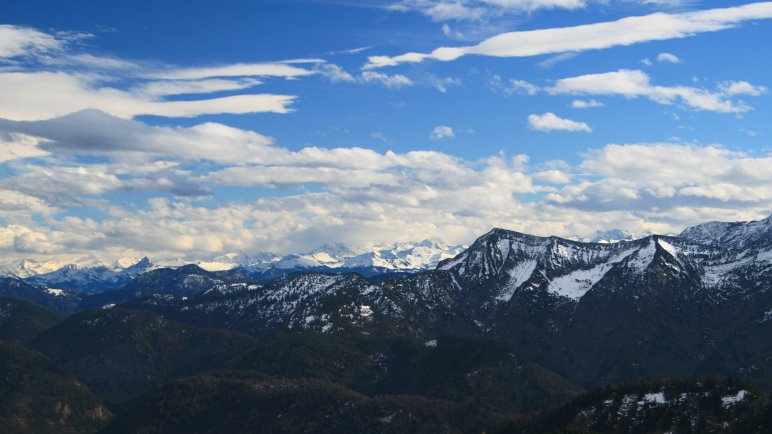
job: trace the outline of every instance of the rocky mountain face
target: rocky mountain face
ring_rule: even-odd
[[[82,300],[78,293],[31,284],[17,277],[0,277],[0,297],[9,297],[29,301],[39,306],[60,314],[70,314],[75,311]]]
[[[772,240],[772,215],[764,220],[747,222],[709,222],[688,228],[679,235],[679,238],[688,239],[699,243],[715,245],[730,248],[744,248],[752,246],[756,244],[769,244]]]
[[[78,307],[79,310],[110,306],[130,300],[151,295],[174,295],[184,297],[196,295],[224,294],[240,290],[253,290],[260,286],[254,279],[232,272],[209,272],[193,264],[175,268],[158,268],[142,274],[121,289],[103,292],[84,297]]]

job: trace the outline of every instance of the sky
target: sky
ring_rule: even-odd
[[[302,252],[329,241],[354,245],[435,239],[466,245],[495,226],[537,235],[590,237],[597,230],[623,229],[636,233],[675,233],[700,222],[752,220],[772,215],[772,49],[772,2],[673,0],[273,0],[78,2],[30,0],[0,3],[0,257],[41,259],[89,254],[110,257],[147,255],[155,259],[205,259],[231,252]]]

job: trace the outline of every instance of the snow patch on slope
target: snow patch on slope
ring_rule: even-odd
[[[528,280],[533,273],[537,265],[537,260],[529,260],[520,263],[511,270],[509,271],[510,279],[503,291],[496,297],[496,300],[506,302],[510,301],[516,290],[524,283]]]
[[[588,291],[617,263],[623,260],[635,252],[635,249],[629,249],[620,253],[608,261],[589,269],[585,269],[577,270],[554,279],[549,284],[548,291],[559,296],[570,298],[574,300],[579,300]]]
[[[731,395],[725,396],[721,398],[723,407],[727,408],[731,407],[744,400],[746,396],[747,396],[749,392],[745,390],[741,390],[735,395]]]
[[[633,255],[628,263],[630,267],[638,271],[644,271],[653,261],[656,250],[655,241],[652,239],[646,247],[640,249]]]
[[[656,240],[660,246],[672,256],[677,259],[677,255],[678,251],[676,247],[664,240],[660,239]]]

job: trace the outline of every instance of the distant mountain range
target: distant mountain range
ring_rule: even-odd
[[[261,280],[271,280],[297,271],[354,271],[369,276],[392,273],[413,273],[434,268],[439,261],[452,257],[462,251],[465,246],[452,246],[436,240],[425,240],[421,242],[372,245],[356,251],[340,243],[323,245],[307,253],[281,256],[267,252],[248,254],[243,252],[226,254],[204,261],[193,262],[208,271],[234,270]],[[12,261],[0,264],[0,276],[18,277],[30,283],[63,290],[94,293],[122,288],[141,273],[165,266],[152,262],[147,258],[126,258],[110,261],[88,257],[69,261],[54,261],[40,262],[30,259]],[[178,261],[168,266],[178,266],[185,261]]]

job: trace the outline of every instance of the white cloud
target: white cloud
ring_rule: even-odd
[[[434,21],[446,21],[450,20],[463,21],[474,21],[506,14],[531,12],[541,9],[578,9],[586,6],[586,0],[402,0],[388,6],[392,10],[406,12],[417,12],[429,17]]]
[[[572,174],[561,170],[553,169],[536,172],[533,176],[534,180],[556,184],[569,184],[573,178]]]
[[[400,74],[391,75],[374,71],[364,71],[361,76],[361,80],[366,83],[378,83],[390,88],[400,88],[412,86],[413,84],[412,80],[405,76]]]
[[[662,52],[657,55],[657,61],[660,62],[665,62],[670,63],[677,64],[682,62],[680,58],[672,53]]]
[[[200,80],[173,80],[155,81],[139,86],[133,90],[138,93],[150,96],[162,96],[192,94],[202,94],[226,91],[244,90],[263,83],[255,79],[202,79]]]
[[[9,25],[0,25],[0,58],[10,58],[20,56],[29,56],[62,49],[65,45],[65,41],[48,34],[32,28]]]
[[[329,52],[329,54],[335,55],[346,54],[356,54],[370,49],[374,47],[371,46],[361,46],[363,47],[358,47],[350,49],[341,50]]]
[[[63,117],[44,121],[28,122],[18,122],[0,121],[0,132],[15,135],[23,134],[28,137],[37,137],[34,150],[26,152],[53,153],[60,155],[90,155],[109,156],[117,160],[141,161],[155,157],[168,157],[184,160],[203,159],[225,164],[245,164],[262,161],[270,156],[277,156],[278,150],[272,147],[273,139],[257,133],[238,129],[216,123],[205,123],[189,127],[173,127],[151,126],[139,121],[117,118],[100,111],[86,110]]]
[[[11,65],[0,72],[0,118],[19,120],[32,120],[47,119],[86,109],[97,109],[122,117],[149,115],[168,117],[195,117],[200,115],[225,113],[240,114],[268,112],[288,113],[295,96],[270,94],[244,94],[245,90],[262,83],[257,78],[274,78],[296,79],[320,73],[301,65],[325,63],[320,59],[298,59],[269,63],[240,63],[227,65],[196,67],[178,67],[149,62],[138,62],[80,52],[75,42],[91,36],[77,33],[46,33],[34,28],[0,25],[0,58],[12,58]],[[186,98],[182,100],[167,100],[166,96],[204,94],[240,90],[239,94],[207,99],[197,98]]]
[[[454,30],[446,23],[443,23],[442,27],[441,28],[443,32],[443,34],[447,37],[457,39],[464,39],[465,35],[461,32],[456,30]]]
[[[447,126],[436,126],[432,131],[430,135],[430,139],[436,141],[455,137],[455,134],[452,128]]]
[[[548,54],[604,49],[616,46],[624,46],[651,41],[657,41],[689,37],[706,32],[713,32],[733,28],[746,21],[772,18],[772,2],[760,2],[735,7],[676,13],[656,13],[644,16],[628,17],[613,21],[569,27],[503,33],[485,40],[475,46],[453,47],[440,47],[429,53],[412,52],[392,57],[388,56],[370,56],[364,68],[369,69],[397,65],[403,63],[415,63],[430,59],[445,61],[451,61],[466,55],[479,55],[497,57],[525,57]]]
[[[755,86],[745,81],[728,81],[726,82],[720,83],[719,87],[724,94],[732,96],[737,95],[742,95],[759,96],[767,92],[767,87],[763,86]]]
[[[704,89],[685,86],[662,86],[652,85],[648,74],[639,70],[619,70],[613,72],[583,75],[575,77],[560,79],[547,91],[553,94],[584,95],[618,95],[630,98],[639,97],[645,97],[661,104],[672,104],[679,101],[693,109],[719,112],[724,113],[742,113],[752,109],[741,102],[734,102],[727,98],[733,95],[726,90],[733,89],[731,84],[724,90],[714,92]],[[739,86],[747,91],[752,91],[746,85]],[[751,86],[752,89],[759,89]]]
[[[369,136],[384,143],[388,143],[388,140],[384,134],[380,132],[372,132]]]
[[[6,258],[92,253],[103,255],[148,254],[158,260],[179,258],[198,259],[238,250],[298,251],[326,241],[337,240],[354,244],[375,241],[402,241],[438,236],[448,241],[468,243],[494,225],[544,235],[588,235],[600,228],[617,227],[676,233],[686,225],[713,219],[734,220],[763,217],[772,198],[770,157],[752,157],[717,146],[702,147],[676,144],[640,144],[636,145],[611,145],[583,154],[582,163],[573,168],[562,162],[547,162],[531,172],[527,156],[496,156],[472,162],[437,152],[382,153],[360,148],[306,148],[293,152],[278,148],[259,163],[226,167],[193,178],[204,185],[225,185],[233,188],[259,186],[275,188],[315,185],[320,188],[242,202],[236,201],[210,208],[189,200],[156,198],[137,211],[118,203],[106,204],[105,217],[99,221],[78,217],[48,217],[44,225],[22,216],[38,215],[50,208],[40,200],[17,191],[5,194],[0,186],[0,213],[9,223],[0,229],[0,250]],[[92,165],[83,169],[35,169],[30,176],[16,181],[31,191],[49,191],[53,197],[71,189],[98,199],[103,191],[136,186],[131,167]],[[165,174],[176,166],[160,160],[157,166],[147,168],[148,172]],[[536,193],[546,193],[544,200],[523,199]],[[143,192],[155,187],[145,184]],[[232,137],[249,137],[233,132]]]
[[[302,77],[314,74],[314,71],[297,67],[292,65],[292,61],[281,63],[269,63],[237,64],[209,67],[185,68],[177,68],[164,71],[150,72],[146,75],[150,78],[178,80],[186,80],[201,79],[221,77],[271,77],[294,78]],[[316,59],[310,59],[314,61],[306,59],[301,59],[300,63],[318,63],[322,61]]]
[[[327,63],[319,63],[313,68],[319,73],[333,83],[353,83],[376,84],[382,85],[388,88],[397,89],[413,86],[414,82],[406,76],[399,74],[391,75],[374,71],[365,71],[358,75],[351,74],[338,65]],[[441,79],[435,76],[430,76],[430,85],[445,93],[445,86],[450,85],[458,84],[456,80],[450,78],[446,79]]]
[[[572,101],[571,106],[573,108],[581,109],[586,108],[590,108],[603,107],[604,105],[603,103],[598,101],[594,99],[586,100],[576,99]]]
[[[582,169],[600,177],[600,180],[573,185],[554,195],[548,196],[548,200],[582,208],[623,209],[633,207],[639,209],[665,209],[679,207],[735,207],[739,210],[757,204],[763,207],[772,197],[772,188],[767,187],[772,176],[766,168],[772,161],[769,157],[754,158],[716,146],[701,147],[666,143],[660,144],[610,145],[599,150],[589,153],[581,165]]]
[[[593,130],[584,122],[580,122],[562,118],[559,117],[553,113],[548,112],[541,115],[532,114],[528,116],[529,126],[535,130],[548,132],[553,131],[587,132],[591,132]]]
[[[446,93],[449,86],[457,86],[461,85],[461,80],[457,78],[451,77],[439,77],[433,74],[428,76],[428,81],[430,85],[442,93]]]
[[[0,147],[3,151],[0,155],[0,163],[12,160],[34,157],[40,157],[49,156],[48,152],[38,147],[39,140],[34,137],[22,134],[6,134],[4,138],[4,134],[0,133]]]
[[[320,63],[315,66],[315,69],[321,74],[333,83],[346,82],[356,82],[357,78],[339,66],[334,64],[328,63]]]
[[[540,87],[524,80],[510,79],[505,81],[498,75],[494,75],[489,84],[491,89],[495,92],[500,93],[506,96],[510,96],[514,94],[527,95],[536,95],[541,89]]]
[[[155,96],[121,90],[101,83],[102,77],[61,72],[0,72],[0,93],[3,97],[0,101],[0,118],[19,120],[34,120],[47,119],[86,109],[97,109],[122,117],[128,118],[140,115],[153,115],[169,117],[193,117],[205,114],[230,113],[238,114],[263,112],[288,113],[295,97],[290,95],[256,94],[237,95],[217,98],[182,101],[166,101]]]
[[[17,191],[0,188],[0,217],[8,220],[27,221],[31,221],[33,217],[42,216],[48,216],[53,213],[54,208],[38,198],[33,196],[27,195]]]
[[[555,64],[561,63],[576,57],[580,54],[576,52],[567,52],[554,55],[538,63],[537,66],[543,69],[548,69],[552,68]]]

